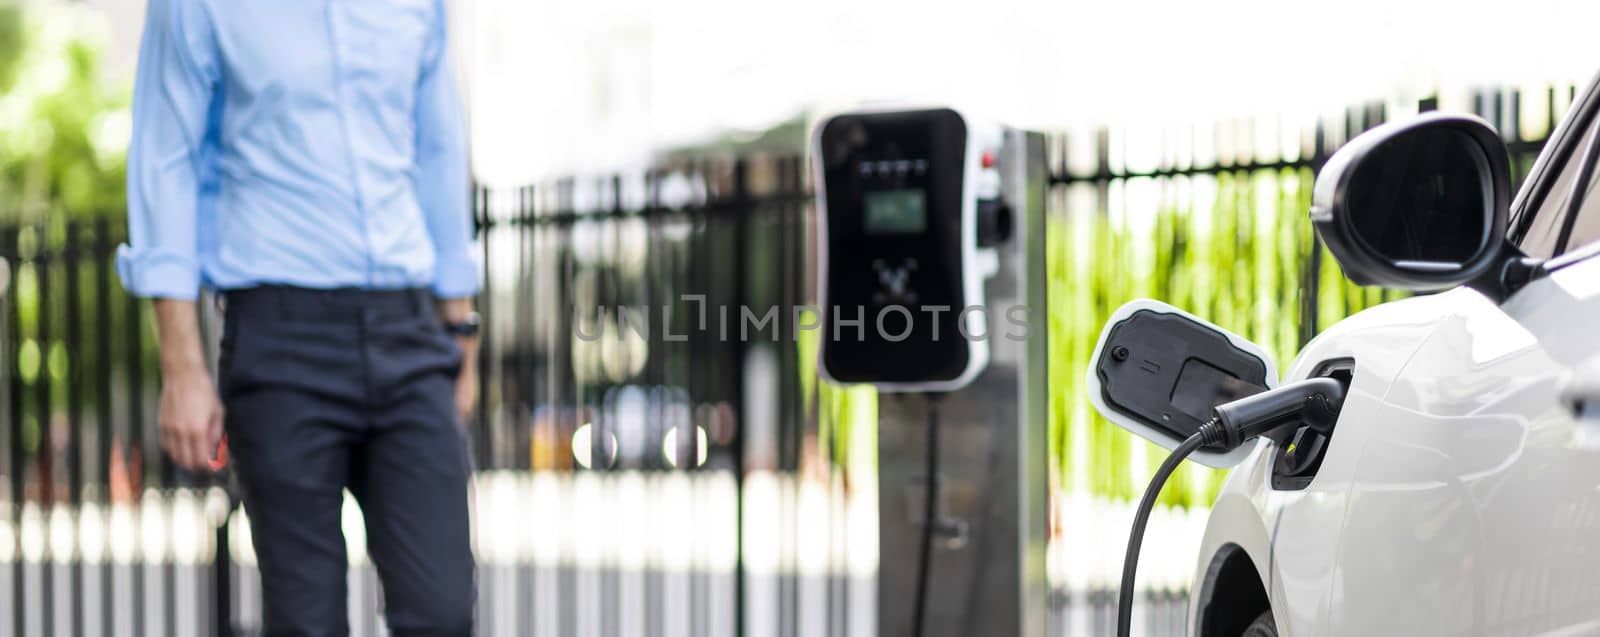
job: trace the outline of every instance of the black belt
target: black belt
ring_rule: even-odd
[[[382,289],[343,288],[317,289],[278,285],[264,285],[223,291],[221,297],[228,311],[240,311],[250,315],[276,314],[285,318],[314,319],[341,319],[377,316],[414,316],[433,312],[434,297],[426,288]]]

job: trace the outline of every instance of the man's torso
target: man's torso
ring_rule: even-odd
[[[206,154],[201,223],[203,276],[215,287],[232,288],[267,282],[312,286],[402,287],[429,281],[435,255],[414,189],[417,83],[438,16],[432,0],[208,1],[205,10],[215,41],[190,43],[213,51],[219,78]]]

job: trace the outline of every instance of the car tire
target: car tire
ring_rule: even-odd
[[[1240,637],[1278,637],[1278,632],[1271,612],[1270,610],[1259,615],[1249,626],[1247,626]]]

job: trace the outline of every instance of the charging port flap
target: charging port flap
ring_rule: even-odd
[[[1120,307],[1105,325],[1086,376],[1091,401],[1100,413],[1120,426],[1170,450],[1197,431],[1211,416],[1215,406],[1266,390],[1278,384],[1273,360],[1261,347],[1218,326],[1166,304],[1151,300],[1137,300]],[[1249,451],[1249,445],[1225,452],[1200,448],[1190,458],[1212,467],[1225,468],[1238,463]]]

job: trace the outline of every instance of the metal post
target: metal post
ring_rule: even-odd
[[[0,332],[0,352],[7,364],[0,366],[5,401],[1,405],[9,422],[3,435],[6,442],[8,483],[7,493],[8,515],[13,528],[18,528],[24,497],[23,491],[22,420],[21,382],[14,365],[13,343],[20,341],[20,323],[10,288],[11,278],[10,264],[0,259],[5,266],[5,276],[0,277],[0,322],[4,323]],[[24,634],[27,599],[25,595],[23,559],[12,558],[10,578],[11,592],[0,596],[9,597],[11,625],[0,627],[15,634]],[[0,228],[0,254],[16,256],[16,236],[20,229],[17,225]]]
[[[212,586],[212,597],[210,601],[211,618],[216,637],[225,637],[233,634],[231,582],[232,574],[230,535],[231,512],[238,502],[230,491],[226,496],[227,508],[214,531],[214,550],[209,570]],[[220,379],[221,342],[225,320],[222,303],[217,296],[207,293],[196,303],[203,350],[213,377]],[[173,594],[168,596],[168,621],[182,621],[175,614],[176,590],[174,582]],[[198,482],[213,484],[227,490],[229,485],[225,477],[217,480],[203,478]],[[167,578],[175,577],[175,566],[168,571]]]
[[[1047,173],[1045,140],[1041,134],[1007,131],[1002,156],[1003,190],[1013,209],[1013,236],[1000,249],[1000,269],[986,286],[991,365],[971,386],[942,398],[938,486],[938,529],[930,563],[926,627],[928,637],[983,635],[1037,637],[1045,634],[1046,613],[1045,546],[1048,528],[1046,301],[1045,297],[1044,226]],[[879,484],[880,558],[878,581],[877,635],[906,635],[910,630],[921,528],[924,458],[927,441],[927,400],[908,395],[880,400]],[[1018,330],[1008,319],[1008,310],[1026,315],[1026,329]]]
[[[732,444],[735,491],[735,528],[734,595],[734,634],[742,637],[746,632],[746,568],[744,551],[745,531],[744,491],[746,472],[746,429],[749,423],[749,415],[741,412]],[[747,165],[743,162],[736,164],[734,180],[735,197],[741,207],[734,217],[736,287],[735,296],[736,306],[744,307],[749,286],[746,247],[749,222],[753,212],[747,204]],[[742,409],[745,404],[745,376],[742,366],[746,363],[747,345],[741,339],[736,349],[741,370],[735,377],[732,401]]]
[[[4,486],[4,498],[0,500],[0,519],[16,528],[20,515],[22,501],[18,447],[20,424],[12,382],[13,369],[11,353],[12,324],[9,305],[11,274],[10,263],[5,255],[9,252],[7,239],[14,231],[9,227],[0,227],[0,360],[6,363],[0,365],[0,422],[5,422],[8,433],[0,433],[0,449],[4,450],[3,459],[7,481]],[[0,601],[10,606],[10,612],[0,612],[0,628],[20,635],[24,627],[22,623],[24,598],[21,565],[23,561],[13,547],[3,547],[14,552],[9,564],[4,565],[0,577],[7,585],[8,591],[0,591]]]

